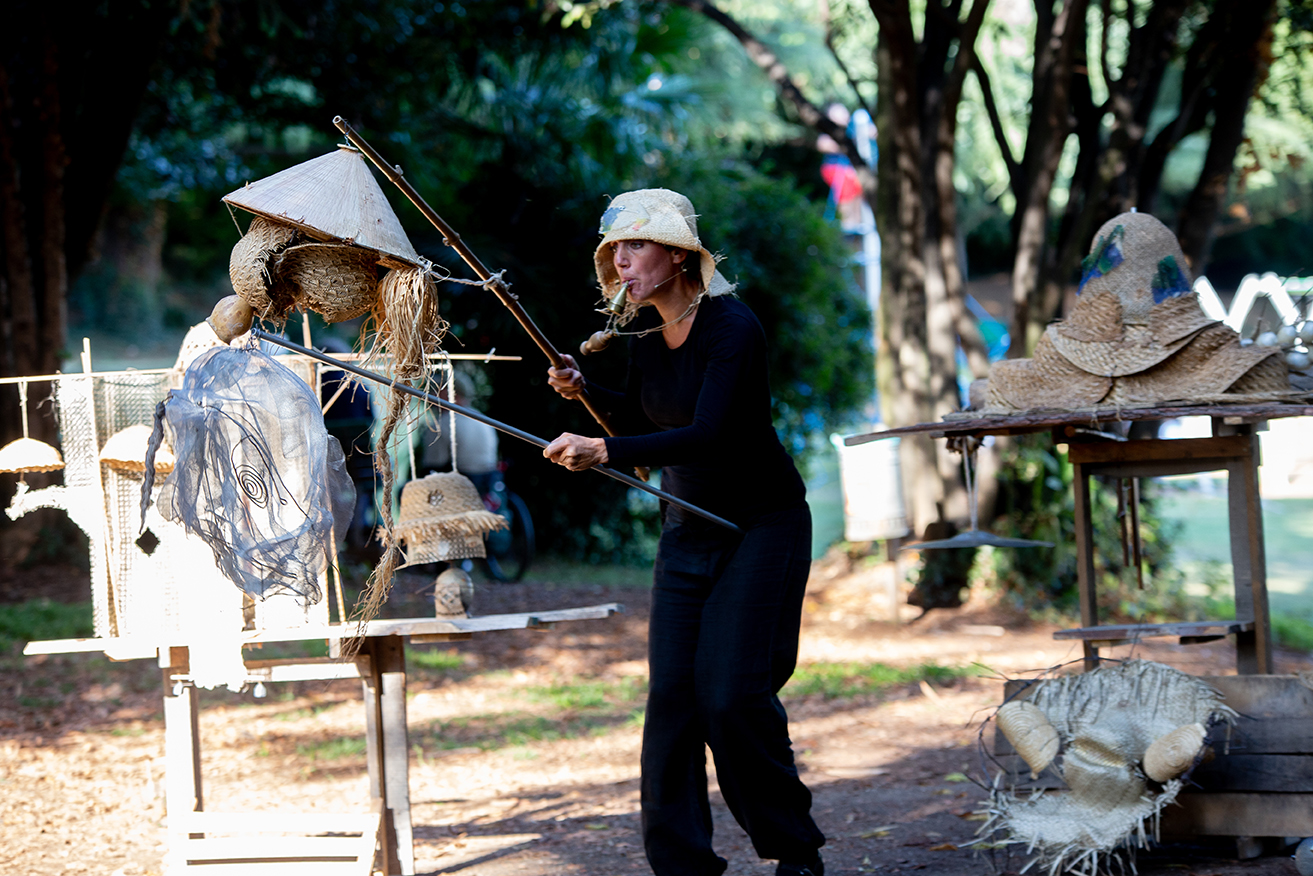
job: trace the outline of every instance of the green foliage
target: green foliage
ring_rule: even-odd
[[[991,528],[1000,534],[1053,542],[1054,548],[1003,549],[991,551],[992,569],[986,571],[998,587],[1028,609],[1052,609],[1064,614],[1075,612],[1077,604],[1073,472],[1064,452],[1055,451],[1048,436],[1026,436],[1010,441],[1000,465],[998,517]],[[1180,529],[1179,523],[1161,517],[1161,484],[1149,479],[1140,480],[1139,528],[1144,589],[1140,589],[1134,567],[1126,561],[1115,481],[1091,480],[1091,506],[1095,575],[1102,620],[1147,621],[1179,618],[1186,609],[1181,574],[1172,561],[1172,541]]]
[[[462,669],[466,663],[465,655],[459,651],[452,649],[424,649],[411,647],[407,649],[406,656],[407,662],[412,666],[445,673]]]
[[[0,656],[21,648],[27,641],[89,637],[94,634],[91,603],[76,603],[68,604],[39,599],[14,604],[0,605]]]
[[[612,706],[623,706],[631,708],[646,694],[647,684],[646,679],[626,678],[617,683],[597,680],[590,680],[528,688],[525,692],[526,698],[532,702],[549,703],[559,709],[573,711],[606,709]]]
[[[799,666],[781,693],[785,697],[821,696],[826,699],[846,698],[881,693],[895,687],[924,681],[936,684],[947,684],[958,678],[980,675],[980,670],[975,667],[948,667],[930,663],[909,667],[896,667],[881,663],[858,664],[854,663],[817,663]]]

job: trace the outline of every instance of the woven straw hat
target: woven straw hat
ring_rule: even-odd
[[[283,319],[294,305],[294,289],[275,283],[271,262],[274,256],[293,243],[298,231],[291,226],[256,216],[247,231],[234,247],[230,255],[230,277],[234,290],[255,312],[261,319]]]
[[[152,434],[151,427],[141,424],[125,427],[107,440],[99,455],[100,461],[116,471],[144,472],[148,445]],[[172,471],[175,465],[175,457],[167,444],[162,443],[156,451],[154,465],[155,473],[166,474]]]
[[[14,440],[0,449],[0,472],[11,473],[32,473],[53,471],[64,468],[64,463],[58,450],[49,444],[27,437]]]
[[[223,201],[279,223],[291,226],[317,240],[343,242],[370,249],[409,265],[419,265],[419,257],[361,154],[351,146],[340,146],[333,152],[297,165],[243,187],[224,196]]]
[[[1089,253],[1082,262],[1081,296],[1107,290],[1118,297],[1122,305],[1124,323],[1132,325],[1146,324],[1152,307],[1170,298],[1191,292],[1192,283],[1188,266],[1175,235],[1160,221],[1149,213],[1129,212],[1118,215],[1104,224],[1095,235]]]
[[[1240,394],[1288,392],[1290,388],[1284,361],[1279,348],[1240,345],[1234,331],[1220,323],[1209,326],[1157,367],[1140,373],[1116,377],[1105,401],[1111,405],[1153,404],[1164,401],[1193,400],[1223,396],[1243,380]]]
[[[408,483],[402,489],[399,519],[394,529],[396,536],[405,546],[406,566],[430,562],[486,556],[483,537],[487,532],[507,527],[504,517],[487,511],[472,481],[457,472],[433,473]]]
[[[599,232],[603,237],[594,255],[597,276],[605,296],[609,298],[619,290],[620,278],[613,264],[610,244],[625,240],[644,240],[681,248],[698,254],[702,287],[711,297],[733,292],[733,287],[716,268],[718,260],[701,242],[697,228],[697,215],[690,200],[680,193],[665,189],[643,189],[624,193],[613,199],[601,218]]]
[[[1037,343],[1033,358],[1000,361],[991,366],[984,409],[988,412],[1007,412],[1036,409],[1069,409],[1095,406],[1104,398],[1112,383],[1109,378],[1077,368],[1054,348],[1051,329]]]
[[[324,317],[327,322],[334,323],[359,316],[371,309],[377,298],[378,277],[376,253],[353,246],[327,243],[310,243],[289,247],[276,256],[274,274],[279,283],[296,289],[298,303]]]

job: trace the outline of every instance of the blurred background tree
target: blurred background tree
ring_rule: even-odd
[[[226,290],[227,253],[239,235],[218,198],[230,189],[333,148],[332,115],[342,113],[394,161],[494,270],[505,268],[527,310],[565,351],[599,326],[590,258],[606,196],[646,184],[682,187],[703,212],[702,230],[770,334],[777,424],[792,450],[805,454],[820,433],[860,419],[878,369],[882,418],[891,425],[936,418],[960,405],[961,351],[975,377],[988,366],[964,294],[970,278],[1010,271],[1014,355],[1056,314],[1093,227],[1122,208],[1150,209],[1179,229],[1187,252],[1221,285],[1253,269],[1304,272],[1313,222],[1313,125],[1308,108],[1313,0],[1115,0],[1020,4],[935,0],[914,10],[908,2],[683,0],[673,3],[458,0],[209,0],[52,4],[16,0],[0,40],[1,374],[52,372],[69,354],[68,326],[106,348],[164,357]],[[489,413],[541,432],[594,429],[581,407],[561,403],[545,386],[542,358],[488,293],[445,283],[442,307],[455,335],[449,348],[522,354],[523,363],[489,366]],[[652,513],[618,487],[554,470],[508,440],[513,484],[531,500],[546,544],[595,558],[623,556]],[[839,230],[824,220],[816,134],[829,134],[851,159],[885,242],[877,369],[872,369],[870,320]],[[907,442],[908,495],[916,525],[965,513],[955,459],[928,443]],[[870,109],[880,125],[879,167],[869,171],[849,133],[819,109],[829,101]],[[420,252],[468,277],[413,207],[388,193]],[[614,350],[584,364],[594,380],[618,382],[625,357]],[[0,422],[6,441],[19,426],[8,416]]]

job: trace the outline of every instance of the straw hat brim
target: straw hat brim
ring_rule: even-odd
[[[0,472],[13,473],[34,473],[54,471],[64,468],[64,462],[58,450],[49,444],[25,436],[10,442],[0,449]]]
[[[143,472],[149,443],[152,433],[151,427],[141,424],[136,424],[118,431],[107,440],[99,455],[99,460],[113,469],[132,472]],[[155,455],[154,468],[157,473],[170,473],[175,465],[175,457],[167,445],[162,442]]]
[[[1079,369],[1058,353],[1054,346],[1051,329],[1038,341],[1033,359],[1002,360],[991,366],[985,408],[985,412],[1012,412],[1041,409],[1067,410],[1093,406],[1101,401],[1111,386],[1110,378]]]
[[[1155,404],[1170,400],[1216,399],[1225,396],[1235,388],[1237,395],[1271,394],[1279,395],[1290,391],[1286,368],[1278,348],[1239,345],[1237,333],[1222,324],[1215,324],[1200,332],[1181,349],[1158,366],[1136,374],[1117,377],[1105,403],[1118,406]]]
[[[419,265],[419,257],[363,157],[355,148],[340,145],[335,151],[250,183],[224,196],[224,202],[297,229],[318,240],[343,242],[373,250],[413,266]]]

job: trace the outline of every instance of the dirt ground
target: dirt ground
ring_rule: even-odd
[[[409,648],[410,781],[418,873],[489,876],[613,875],[648,872],[638,832],[638,772],[647,611],[646,573],[636,570],[630,583],[581,585],[547,578],[482,588],[478,610],[483,614],[620,602],[626,614],[551,630],[488,634],[466,642]],[[978,747],[979,722],[1001,699],[1002,679],[1072,660],[1079,652],[1051,638],[1052,630],[978,603],[899,625],[881,618],[877,570],[857,572],[824,560],[812,570],[799,664],[984,665],[993,675],[894,685],[877,693],[833,697],[786,695],[798,764],[814,795],[814,815],[828,839],[824,853],[828,873],[992,874],[1021,871],[1025,850],[972,851],[986,774]],[[0,861],[4,873],[136,876],[162,873],[164,852],[163,737],[158,670],[148,660],[113,665],[99,654],[10,660],[0,681]],[[205,809],[217,811],[367,811],[368,802],[359,683],[343,681],[271,685],[267,697],[204,691],[200,719]],[[1237,862],[1233,845],[1171,845],[1138,860],[1141,874],[1293,874],[1289,851]],[[1135,652],[1198,673],[1232,673],[1232,651],[1224,642],[1207,645],[1152,644]],[[713,788],[717,846],[733,874],[772,874],[774,863],[759,860]],[[402,577],[391,615],[419,614],[425,578]],[[1279,671],[1307,668],[1307,655],[1280,654]]]

